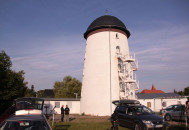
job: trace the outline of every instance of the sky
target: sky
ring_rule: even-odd
[[[84,62],[85,49],[86,41],[83,36],[89,25],[98,17],[105,15],[105,10],[108,9],[108,14],[116,17],[122,21],[130,32],[131,35],[128,40],[131,53],[135,53],[137,60],[139,64],[139,68],[137,72],[137,76],[140,83],[140,87],[139,92],[145,89],[151,89],[153,83],[156,89],[160,89],[166,92],[173,92],[174,89],[180,91],[189,85],[189,12],[189,0],[145,0],[141,1],[137,0],[121,0],[117,1],[113,0],[97,0],[93,1],[87,0],[0,0],[0,50],[4,50],[11,59],[12,63],[12,69],[16,71],[24,70],[25,74],[25,79],[28,83],[29,89],[33,84],[36,91],[44,89],[52,89],[55,82],[58,81],[62,81],[65,76],[69,75],[76,78],[82,82],[82,78]]]

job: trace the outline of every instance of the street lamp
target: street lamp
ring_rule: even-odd
[[[76,95],[76,99],[77,99],[78,93],[73,93]]]

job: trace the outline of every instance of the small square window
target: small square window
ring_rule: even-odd
[[[151,108],[151,102],[147,102],[147,107],[150,108]]]
[[[116,39],[119,39],[118,33],[116,33]]]
[[[60,108],[60,102],[55,102],[55,104],[56,108]]]

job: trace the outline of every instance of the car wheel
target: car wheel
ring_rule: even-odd
[[[135,129],[133,130],[141,130],[141,126],[138,122],[135,126]]]
[[[171,121],[171,117],[168,113],[166,116],[165,114],[165,120],[167,121]]]

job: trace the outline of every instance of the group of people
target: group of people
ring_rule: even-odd
[[[62,106],[61,109],[61,120],[63,123],[64,119],[64,115],[65,117],[65,122],[69,122],[69,113],[70,109],[69,109],[67,104],[65,109],[63,104]]]

